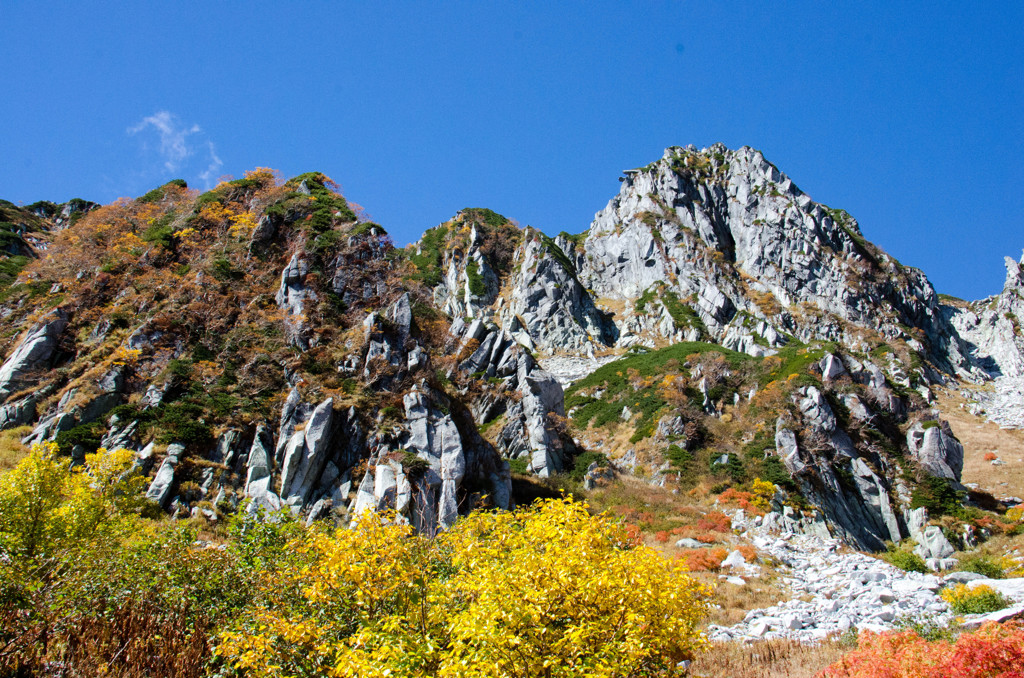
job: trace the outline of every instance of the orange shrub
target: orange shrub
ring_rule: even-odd
[[[974,632],[964,633],[953,643],[946,641],[926,641],[912,631],[877,634],[867,631],[860,633],[857,648],[819,674],[819,678],[1024,678],[1024,626],[1017,624],[1002,625],[991,623]]]
[[[744,558],[747,562],[751,562],[755,560],[757,556],[757,550],[751,545],[745,544],[737,547],[736,551],[737,550],[742,554]]]
[[[639,526],[632,524],[627,524],[625,527],[627,542],[633,546],[638,546],[642,544],[643,540],[641,530]]]
[[[992,452],[988,452],[983,455],[983,459],[986,461],[994,461],[998,458],[997,457],[996,453]]]
[[[728,556],[728,551],[723,548],[708,548],[704,549],[683,550],[676,558],[684,560],[688,569],[692,572],[705,571],[718,571],[721,567],[721,562]]]
[[[741,501],[750,501],[753,497],[753,493],[739,490],[733,487],[730,487],[718,495],[718,500],[722,503],[738,503]]]
[[[745,511],[754,515],[764,515],[764,508],[758,504],[768,504],[763,499],[753,492],[738,490],[731,487],[722,492],[717,498],[720,503],[736,505]]]
[[[664,530],[660,530],[655,535],[655,540],[660,543],[666,543],[669,539],[669,532]]]
[[[711,511],[699,519],[696,526],[698,530],[704,531],[731,532],[731,521],[729,517],[720,511]]]

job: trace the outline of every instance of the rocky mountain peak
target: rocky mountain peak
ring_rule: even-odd
[[[906,356],[917,355],[915,380],[934,381],[941,372],[966,374],[971,370],[962,345],[939,306],[937,294],[922,272],[904,266],[865,239],[856,220],[847,213],[813,201],[759,151],[746,146],[734,151],[717,143],[709,148],[669,147],[658,161],[624,173],[620,190],[597,215],[587,231],[575,237],[563,232],[555,238],[505,222],[501,266],[489,255],[480,229],[495,227],[465,210],[452,220],[428,232],[414,248],[426,280],[434,286],[436,300],[452,315],[493,317],[521,343],[542,353],[586,355],[642,344],[653,348],[658,342],[706,339],[755,356],[769,353],[793,339],[835,341],[863,354],[882,344],[899,344]]]

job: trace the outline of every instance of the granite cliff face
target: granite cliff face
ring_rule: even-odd
[[[1024,376],[1024,342],[1019,319],[1024,312],[1024,259],[1019,262],[1005,257],[1006,277],[1003,290],[999,295],[958,307],[949,307],[948,312],[951,322],[965,341],[969,342],[973,358],[994,376],[1019,377]]]

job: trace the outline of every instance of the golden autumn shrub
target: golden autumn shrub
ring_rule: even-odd
[[[1009,606],[1012,602],[1002,594],[991,587],[983,584],[971,587],[966,584],[960,584],[943,589],[939,595],[949,604],[955,614],[979,614],[997,611]]]
[[[295,544],[301,563],[267,578],[267,590],[299,591],[300,596],[271,596],[268,604],[222,636],[217,652],[237,667],[262,676],[322,675],[362,677],[385,676],[585,676],[606,677],[682,675],[676,664],[695,655],[706,643],[697,626],[707,610],[709,590],[686,575],[683,566],[666,561],[648,548],[633,544],[625,528],[607,515],[591,516],[584,505],[567,500],[550,500],[512,512],[477,512],[432,540],[418,536],[407,526],[390,524],[368,514],[352,529],[303,536]]]

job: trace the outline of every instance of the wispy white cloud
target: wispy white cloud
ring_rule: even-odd
[[[207,136],[199,125],[183,123],[179,117],[170,111],[162,110],[144,118],[136,124],[126,129],[127,134],[140,139],[141,150],[147,155],[154,150],[165,171],[174,173],[183,172],[191,172],[193,176],[201,180],[208,188],[212,186],[218,176],[223,163],[217,154],[215,145]],[[149,142],[154,133],[157,142],[156,148],[152,149]]]
[[[223,163],[216,153],[216,149],[212,141],[207,141],[209,159],[209,163],[205,171],[198,175],[203,180],[207,187],[212,186],[215,180],[220,174]]]

